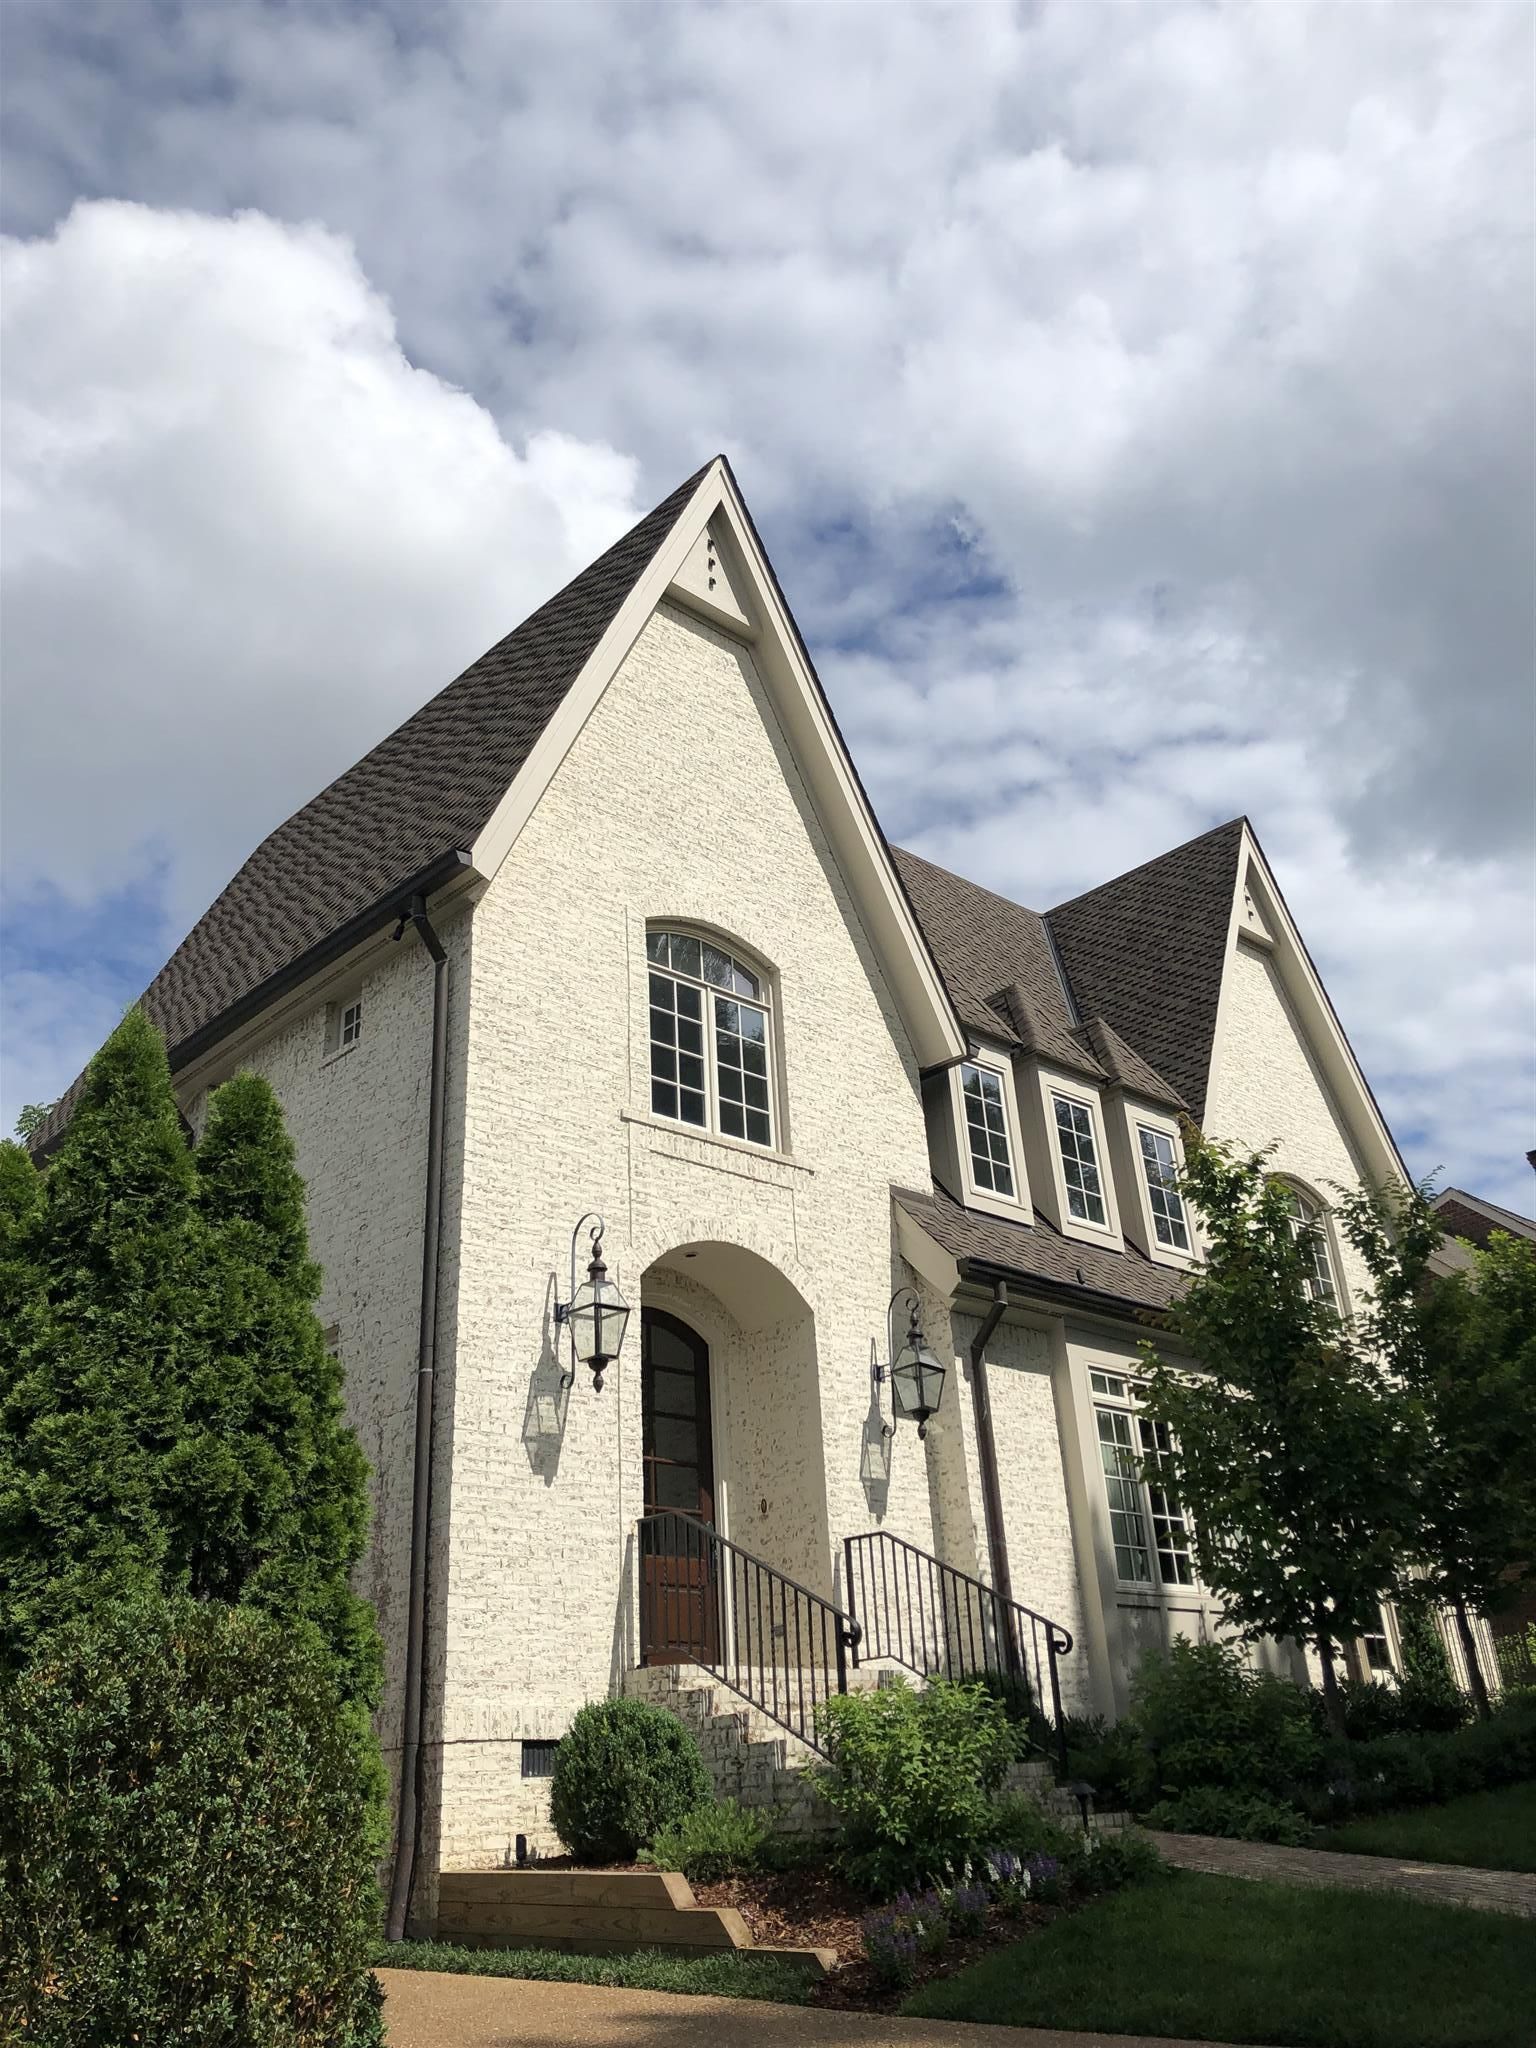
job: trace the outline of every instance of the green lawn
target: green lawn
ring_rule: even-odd
[[[758,1999],[797,2004],[806,2002],[809,1981],[804,1971],[770,1957],[726,1953],[685,1956],[653,1950],[624,1955],[602,1957],[534,1949],[474,1948],[439,1942],[421,1941],[379,1946],[372,1960],[376,1968],[410,1969]]]
[[[1536,1872],[1536,1780],[1459,1797],[1442,1805],[1400,1811],[1361,1820],[1331,1830],[1319,1845],[1327,1849],[1510,1871]]]
[[[1276,1885],[1183,1872],[1111,1895],[915,1994],[903,2009],[914,2016],[1270,2044],[1274,2048],[1531,2048],[1536,1967],[1536,1921],[1434,1905],[1392,1894]]]

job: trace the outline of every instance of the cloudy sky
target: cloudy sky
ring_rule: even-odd
[[[1251,814],[1411,1164],[1531,1211],[1536,1123],[1533,808],[1532,10],[1522,5],[938,6],[264,5],[12,0],[4,9],[4,1110],[56,1094],[253,844],[717,448],[729,451],[890,836],[1041,909],[1242,810]]]

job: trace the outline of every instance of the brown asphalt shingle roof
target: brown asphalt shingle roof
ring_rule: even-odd
[[[1158,1266],[1128,1244],[1123,1254],[1066,1238],[1037,1209],[1033,1225],[1017,1223],[964,1208],[946,1193],[895,1189],[896,1202],[955,1259],[1003,1269],[1049,1288],[1094,1295],[1141,1310],[1166,1309],[1185,1278],[1175,1269]]]
[[[1203,1113],[1244,819],[1237,818],[1049,912],[1046,918],[1081,1015],[1107,1019],[1177,1092],[1198,1122]]]
[[[140,999],[173,1050],[357,917],[384,901],[441,857],[469,848],[489,820],[535,743],[704,476],[707,463],[579,575],[264,840],[189,933]],[[44,1149],[64,1127],[81,1083],[78,1079],[31,1141]]]

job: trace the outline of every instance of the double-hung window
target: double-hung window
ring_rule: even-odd
[[[971,1175],[976,1188],[1013,1200],[1016,1194],[1002,1074],[991,1068],[969,1063],[961,1067],[961,1091]]]
[[[1190,1527],[1174,1493],[1172,1483],[1172,1441],[1166,1425],[1136,1411],[1130,1383],[1121,1376],[1094,1371],[1090,1376],[1094,1413],[1118,1579],[1129,1584],[1169,1587],[1193,1585],[1195,1578]]]
[[[1053,1094],[1054,1121],[1069,1215],[1072,1219],[1107,1229],[1108,1217],[1098,1160],[1092,1113],[1086,1104],[1064,1094]]]
[[[653,930],[647,934],[651,1105],[654,1114],[769,1148],[774,1144],[770,999],[761,974],[728,952],[692,934]]]
[[[1148,1125],[1138,1125],[1137,1130],[1141,1166],[1144,1175],[1155,1238],[1160,1247],[1187,1254],[1191,1248],[1187,1217],[1176,1182],[1177,1167],[1172,1138],[1164,1131]]]

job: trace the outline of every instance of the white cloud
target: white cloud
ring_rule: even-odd
[[[1415,1158],[1528,1206],[1531,877],[1531,13],[1508,6],[881,8],[878,40],[867,8],[350,7],[177,9],[82,4],[11,23],[6,200],[14,227],[46,234],[82,191],[269,218],[178,231],[249,236],[313,330],[193,264],[179,272],[193,393],[210,388],[210,354],[268,390],[249,422],[174,413],[175,379],[133,387],[132,418],[181,420],[142,450],[72,452],[73,504],[54,541],[84,560],[189,555],[195,568],[162,605],[133,585],[113,643],[155,653],[145,720],[171,729],[173,857],[206,894],[223,879],[218,821],[191,814],[210,674],[227,676],[200,758],[237,734],[245,838],[349,755],[351,718],[401,712],[561,579],[547,551],[585,554],[634,479],[611,450],[633,455],[653,500],[717,446],[729,447],[890,829],[1028,902],[1048,903],[1240,809],[1252,813],[1353,1036]],[[102,728],[131,774],[102,772],[82,805],[127,843],[142,741],[121,719]],[[36,615],[75,664],[64,571]],[[309,674],[258,733],[230,717]]]
[[[476,400],[405,360],[387,303],[368,286],[346,241],[316,226],[289,227],[250,212],[226,221],[101,201],[77,206],[49,239],[4,243],[4,623],[7,696],[6,882],[21,895],[45,881],[78,902],[159,869],[170,923],[185,924],[261,836],[540,601],[635,518],[635,463],[605,447],[546,430],[515,451]]]

